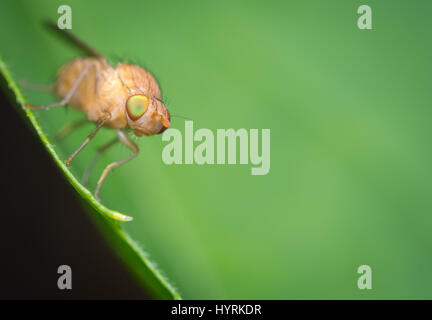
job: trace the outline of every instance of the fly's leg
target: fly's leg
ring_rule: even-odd
[[[69,166],[72,159],[87,145],[96,134],[100,128],[104,125],[105,121],[109,119],[110,115],[111,114],[107,114],[105,117],[99,120],[96,127],[84,141],[68,158],[65,163],[67,167],[68,166]]]
[[[65,126],[55,135],[54,139],[59,141],[63,139],[68,135],[74,130],[90,122],[86,119],[84,118],[70,123]]]
[[[83,185],[87,185],[88,180],[91,173],[96,163],[100,156],[112,146],[116,143],[118,142],[118,138],[116,136],[115,138],[99,148],[96,154],[92,160],[90,164],[85,171],[82,178],[82,183]]]
[[[63,99],[57,102],[49,104],[38,106],[33,106],[29,104],[26,104],[25,107],[31,109],[48,109],[53,107],[66,105],[71,99],[73,95],[76,91],[84,77],[87,73],[88,72],[88,68],[84,68],[78,77],[73,84],[71,88],[67,93]]]
[[[97,184],[97,186],[95,192],[95,198],[100,202],[101,202],[99,196],[98,196],[101,186],[105,179],[107,175],[110,171],[131,160],[137,156],[139,151],[138,147],[131,139],[126,133],[120,130],[116,131],[118,137],[120,141],[121,142],[129,148],[133,153],[134,154],[122,160],[109,164],[104,170]]]

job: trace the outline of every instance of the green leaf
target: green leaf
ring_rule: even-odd
[[[141,283],[153,297],[164,299],[180,299],[178,292],[174,288],[155,266],[148,256],[130,236],[124,231],[120,222],[132,221],[132,217],[110,209],[98,202],[90,191],[81,184],[69,170],[61,160],[54,147],[41,127],[32,111],[23,107],[27,102],[8,68],[0,56],[0,72],[14,97],[17,103],[17,107],[21,107],[26,115],[26,119],[31,123],[42,143],[66,178],[86,203],[90,214],[111,244],[120,255]]]
[[[24,78],[34,84],[51,84],[59,67],[81,54],[42,28],[41,20],[58,20],[58,6],[69,3],[73,12],[72,32],[105,55],[116,54],[120,61],[134,62],[154,73],[160,83],[171,114],[194,119],[194,129],[206,128],[215,133],[218,128],[271,128],[271,171],[266,176],[251,176],[251,162],[246,165],[164,165],[161,160],[163,144],[160,136],[144,137],[137,141],[141,151],[138,157],[109,176],[101,191],[101,198],[108,207],[133,216],[134,221],[122,224],[130,235],[140,242],[181,290],[182,297],[194,299],[278,299],[282,298],[327,299],[335,298],[430,299],[432,257],[430,248],[432,159],[431,136],[431,62],[432,42],[427,41],[432,26],[430,1],[416,1],[416,5],[406,6],[402,0],[374,1],[373,11],[377,16],[373,30],[358,30],[357,25],[357,5],[352,1],[271,1],[182,1],[1,0],[0,5],[0,53],[17,79]],[[78,112],[57,109],[33,113],[49,139]],[[101,142],[105,143],[110,132],[106,130],[79,155],[70,169],[76,178],[80,175]],[[356,284],[357,266],[367,264],[379,273],[379,283],[370,291],[358,290]],[[54,148],[63,160],[81,143],[90,130],[83,128]],[[100,172],[107,163],[126,157],[130,153],[118,146],[103,157],[95,172]],[[49,95],[24,91],[34,105],[53,102]],[[172,127],[185,133],[183,120],[173,117]]]

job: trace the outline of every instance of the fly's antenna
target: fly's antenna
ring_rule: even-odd
[[[188,120],[192,121],[193,119],[179,115],[174,114],[170,114],[171,119],[172,117],[179,118],[186,120]]]
[[[184,120],[188,120],[193,121],[193,119],[183,116],[175,114],[171,114],[170,112],[170,118],[180,118]],[[152,97],[155,99],[164,104],[164,102],[162,100],[155,97]]]
[[[91,55],[96,57],[99,58],[103,58],[104,60],[104,56],[96,50],[91,47],[76,36],[71,32],[65,29],[60,29],[54,22],[50,21],[44,21],[44,24],[49,28],[57,32],[58,32],[64,36],[70,41]]]

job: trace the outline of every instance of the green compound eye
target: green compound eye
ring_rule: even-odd
[[[142,95],[135,95],[130,97],[127,101],[126,106],[127,112],[129,116],[132,120],[138,120],[147,110],[149,104],[149,100],[146,96]]]

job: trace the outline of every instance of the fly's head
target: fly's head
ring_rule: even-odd
[[[170,114],[163,102],[158,99],[151,96],[150,97],[142,94],[137,94],[129,97],[126,102],[126,114],[128,125],[133,131],[135,135],[139,137],[143,135],[149,136],[161,133],[170,126]]]

